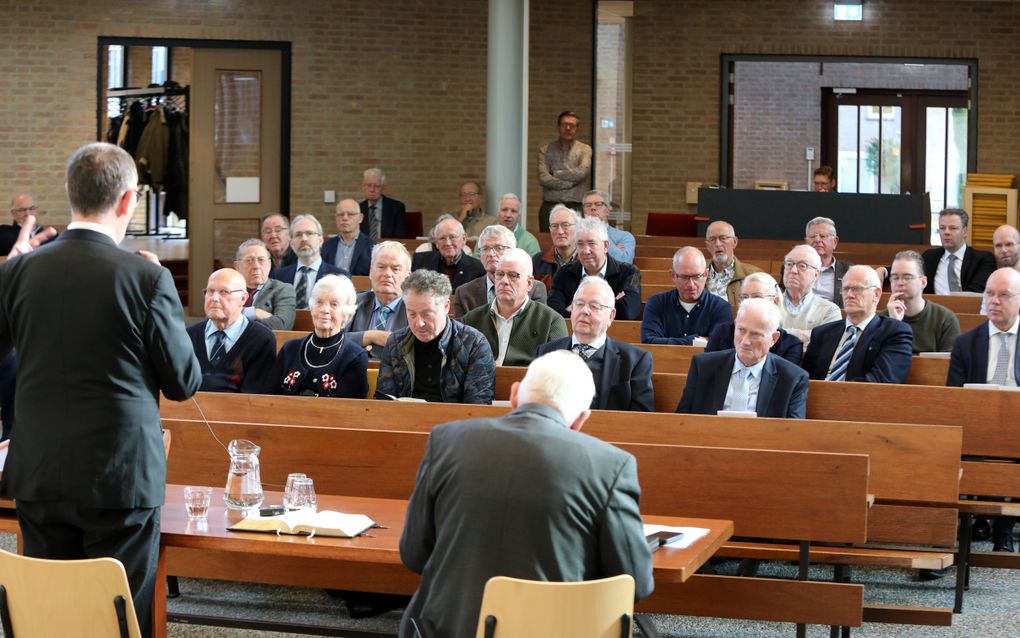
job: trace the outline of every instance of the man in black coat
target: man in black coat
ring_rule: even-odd
[[[6,261],[0,268],[0,359],[15,345],[18,352],[17,425],[5,471],[5,496],[15,499],[26,556],[54,559],[115,558],[124,563],[142,633],[149,636],[159,541],[159,512],[165,496],[166,462],[160,427],[159,392],[174,400],[187,400],[199,388],[201,373],[183,326],[183,313],[173,279],[152,254],[135,255],[118,249],[138,201],[135,162],[122,148],[98,142],[81,148],[69,160],[66,184],[73,221],[57,240],[42,248]]]
[[[362,190],[366,198],[360,202],[359,206],[363,216],[360,226],[360,231],[376,241],[385,238],[408,238],[407,224],[405,206],[403,202],[384,196],[386,176],[380,168],[369,168],[363,174]]]
[[[923,293],[930,294],[949,294],[957,292],[983,292],[988,278],[996,268],[996,261],[993,253],[972,248],[967,245],[969,218],[968,213],[962,209],[948,208],[939,213],[939,234],[942,244],[942,248],[931,248],[923,253],[924,273],[928,281]]]
[[[412,271],[426,269],[442,273],[450,279],[452,288],[455,292],[459,286],[487,274],[481,261],[465,253],[463,249],[466,241],[466,235],[462,224],[451,215],[446,214],[439,217],[432,230],[432,244],[437,249],[427,252],[414,253],[412,260]]]

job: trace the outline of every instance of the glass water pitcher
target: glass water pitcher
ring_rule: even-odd
[[[260,475],[259,453],[261,448],[249,440],[240,439],[231,441],[228,447],[230,458],[230,463],[224,495],[225,502],[228,508],[242,510],[257,508],[262,504],[264,497]]]

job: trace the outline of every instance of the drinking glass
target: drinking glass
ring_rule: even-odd
[[[288,475],[286,482],[283,499],[283,505],[287,510],[296,509],[296,507],[293,503],[294,483],[297,479],[308,478],[304,473],[292,473]]]
[[[292,506],[296,509],[309,509],[312,511],[317,511],[317,501],[312,479],[304,477],[294,479],[292,498]]]
[[[184,499],[189,519],[206,519],[211,501],[212,488],[199,486],[186,486],[184,489]]]

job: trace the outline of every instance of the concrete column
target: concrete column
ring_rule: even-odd
[[[522,199],[521,223],[526,226],[527,166],[528,68],[529,0],[489,0],[487,93],[486,210],[496,214],[501,194],[509,192],[517,193]]]

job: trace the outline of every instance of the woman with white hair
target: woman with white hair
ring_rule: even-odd
[[[346,338],[345,328],[356,309],[356,291],[347,276],[329,275],[318,280],[312,290],[310,304],[313,332],[305,337],[287,341],[278,354],[268,381],[266,393],[279,394],[353,398],[366,398],[369,389],[367,377],[368,356],[365,350],[351,339]]]

